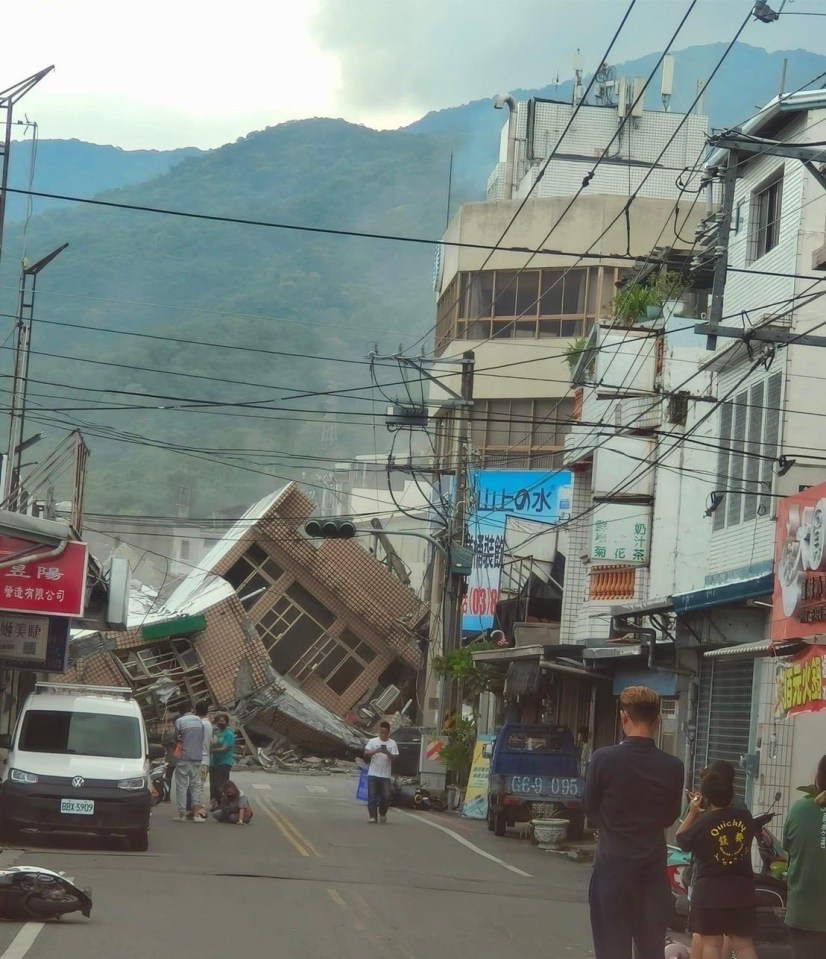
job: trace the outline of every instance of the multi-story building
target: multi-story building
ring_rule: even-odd
[[[810,710],[779,708],[777,674],[786,675],[786,657],[824,639],[814,626],[826,612],[804,589],[808,568],[817,582],[816,535],[818,499],[785,507],[785,499],[826,480],[826,454],[818,442],[822,385],[820,349],[793,338],[811,333],[823,324],[818,290],[823,279],[825,194],[821,176],[781,149],[821,141],[818,125],[826,119],[826,95],[818,90],[775,99],[743,127],[740,136],[760,148],[731,157],[720,149],[708,160],[711,177],[721,176],[727,162],[737,163],[723,323],[740,335],[719,338],[715,351],[693,329],[702,306],[695,295],[677,311],[667,304],[664,318],[623,330],[607,325],[593,333],[594,360],[584,355],[573,376],[582,393],[580,421],[567,439],[566,463],[575,470],[569,549],[563,604],[562,635],[581,649],[564,653],[614,677],[615,692],[629,679],[655,686],[668,698],[669,747],[686,758],[690,776],[716,758],[737,766],[739,787],[754,808],[768,807],[779,792],[781,814],[810,777],[813,758],[821,754],[825,729],[818,696]],[[798,589],[806,613],[771,642],[778,623],[789,621],[788,598],[777,584],[779,545],[788,538],[806,558],[787,575],[786,592]]]
[[[472,350],[475,361],[470,433],[474,466],[482,470],[504,469],[535,470],[537,476],[563,468],[565,444],[578,401],[570,377],[577,349],[603,321],[615,316],[619,281],[657,248],[687,257],[702,213],[684,192],[684,172],[695,169],[705,149],[706,118],[630,109],[630,102],[573,105],[536,99],[520,104],[501,97],[498,105],[509,105],[510,119],[503,129],[500,159],[488,182],[488,201],[463,205],[447,228],[436,277],[437,304],[436,355],[450,360]],[[595,706],[590,694],[568,696],[564,670],[547,668],[544,677],[555,676],[561,685],[554,692],[537,680],[519,694],[536,716],[555,716],[576,725],[587,725]],[[435,385],[429,398],[437,411],[437,449],[443,463],[455,464],[455,423],[443,392]],[[516,690],[516,662],[532,657],[538,665],[544,646],[533,645],[484,656],[501,664]],[[561,537],[558,546],[568,568],[579,561],[579,547]],[[450,389],[458,393],[459,375],[446,363],[436,371]],[[563,627],[558,640],[564,645],[574,638]]]

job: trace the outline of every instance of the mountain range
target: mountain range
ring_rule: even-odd
[[[27,428],[47,431],[46,449],[80,423],[92,448],[87,507],[93,514],[122,512],[158,515],[171,511],[180,485],[193,488],[195,515],[255,496],[289,477],[320,485],[325,466],[358,453],[387,450],[382,406],[405,389],[391,364],[376,367],[383,394],[373,393],[367,352],[391,352],[419,337],[431,348],[433,246],[209,221],[182,215],[197,214],[436,240],[445,226],[452,156],[451,211],[466,199],[483,199],[485,180],[495,162],[504,115],[484,99],[428,114],[401,131],[378,131],[333,119],[307,119],[269,127],[214,150],[132,151],[71,141],[40,141],[32,171],[30,142],[14,144],[9,187],[88,198],[179,211],[176,216],[38,199],[30,215],[23,196],[11,194],[0,275],[0,309],[12,327],[21,252],[33,262],[66,241],[70,245],[39,277],[33,331]],[[743,120],[779,91],[783,60],[787,60],[785,90],[794,90],[826,68],[826,57],[799,51],[781,55],[742,45],[734,49],[705,95],[712,127],[725,127]],[[723,44],[713,44],[678,52],[672,111],[691,104],[699,77],[707,77],[723,53]],[[615,67],[618,76],[648,75],[658,54]],[[570,81],[513,95],[570,99]],[[11,364],[10,335],[0,354],[7,385]],[[654,81],[647,106],[659,106],[659,81]]]

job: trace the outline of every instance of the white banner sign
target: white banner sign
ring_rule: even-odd
[[[651,510],[650,505],[615,502],[605,502],[595,505],[592,520],[592,537],[590,557],[596,561],[646,565],[649,561]]]
[[[0,619],[0,659],[9,659],[45,662],[47,655],[47,648],[49,632],[49,621],[47,617],[1,614]]]

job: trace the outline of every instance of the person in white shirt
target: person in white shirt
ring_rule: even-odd
[[[208,717],[209,709],[209,702],[203,701],[196,704],[195,711],[197,716],[201,719],[204,729],[203,756],[200,772],[202,799],[202,806],[206,807],[206,799],[209,792],[211,753],[211,746],[213,734],[213,726]],[[202,814],[202,818],[207,819],[205,810]]]
[[[390,739],[390,724],[384,720],[379,727],[379,735],[369,740],[365,748],[364,757],[369,760],[368,779],[368,805],[369,823],[373,824],[379,821],[385,824],[391,793],[392,771],[392,759],[399,756],[399,749],[394,740]]]

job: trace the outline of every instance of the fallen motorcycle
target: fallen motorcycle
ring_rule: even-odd
[[[80,912],[88,919],[92,908],[91,890],[81,888],[61,874],[41,867],[31,866],[18,866],[0,870],[0,918],[21,921],[41,921],[60,918],[70,912]]]

